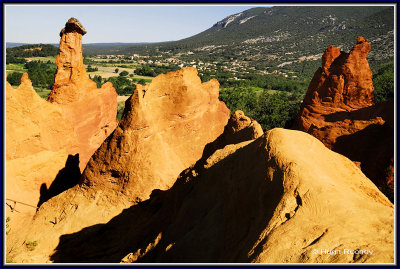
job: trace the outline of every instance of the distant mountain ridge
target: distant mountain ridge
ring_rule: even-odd
[[[350,50],[357,36],[362,36],[370,41],[372,48],[368,56],[368,61],[373,69],[388,61],[392,61],[394,56],[394,7],[385,5],[365,6],[321,6],[290,6],[260,7],[254,8],[229,16],[218,22],[208,29],[196,35],[180,40],[155,43],[100,43],[84,44],[84,55],[90,55],[109,54],[114,55],[131,55],[135,54],[155,56],[165,59],[170,58],[182,58],[187,62],[214,62],[222,65],[236,61],[260,70],[275,69],[284,72],[309,77],[320,64],[320,59],[323,51],[330,45],[341,48],[344,52]]]
[[[221,61],[235,59],[254,62],[258,65],[265,66],[285,67],[289,69],[293,66],[305,61],[319,61],[321,54],[330,44],[347,51],[351,49],[350,45],[359,35],[369,39],[372,49],[368,59],[372,64],[392,59],[394,54],[394,6],[278,6],[253,8],[227,17],[216,23],[210,28],[194,36],[177,41],[122,48],[118,53],[123,54],[140,53],[147,54],[152,51],[171,54],[194,52],[194,58],[202,59],[211,57],[212,60]],[[315,70],[315,66],[309,69]]]
[[[393,8],[382,6],[364,7],[366,6],[318,6],[314,7],[306,6],[297,7],[283,6],[268,8],[253,8],[240,13],[229,16],[222,20],[216,23],[209,29],[196,35],[177,42],[217,42],[223,44],[228,39],[235,38],[234,42],[239,42],[249,38],[253,38],[264,35],[275,35],[272,33],[287,31],[290,36],[302,37],[321,32],[327,32],[342,31],[341,34],[359,30],[366,32],[366,29],[386,27],[391,25],[393,28]],[[377,21],[381,25],[375,25]]]

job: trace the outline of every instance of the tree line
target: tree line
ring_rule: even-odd
[[[24,45],[16,47],[6,49],[6,53],[7,57],[20,57],[24,58],[31,57],[40,57],[55,56],[58,54],[59,50],[58,48],[52,45],[48,44],[34,44],[30,45]]]

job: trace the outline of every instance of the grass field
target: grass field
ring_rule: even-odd
[[[38,61],[45,62],[45,63],[49,61],[55,64],[56,57],[52,56],[47,56],[49,57],[34,57],[24,58],[28,61]]]
[[[22,63],[20,64],[7,64],[6,66],[6,70],[9,71],[19,71],[23,72],[24,70],[26,73],[27,69],[24,68],[24,64]],[[28,62],[31,61],[39,61],[39,60],[46,63],[46,62],[50,61],[55,64],[55,57],[50,56],[48,57],[37,57],[25,58]]]
[[[139,79],[143,79],[147,82],[151,82],[154,77],[146,76],[134,75],[133,79],[134,78]]]
[[[26,69],[24,69],[24,64],[7,64],[6,67],[6,71],[18,71],[23,72],[28,70]]]
[[[98,75],[106,79],[112,77],[118,77],[120,72],[125,71],[126,71],[130,74],[126,77],[130,79],[136,78],[134,79],[143,79],[148,83],[152,81],[153,77],[147,76],[134,75],[132,78],[130,75],[133,74],[134,69],[122,68],[113,66],[111,67],[104,67],[92,65],[92,67],[96,67],[100,70],[92,72],[87,72],[88,75],[91,75],[92,79],[95,75]],[[120,69],[119,70],[118,73],[114,73],[116,68]]]
[[[135,69],[122,68],[114,66],[111,66],[107,67],[101,66],[91,65],[93,68],[96,67],[98,68],[98,71],[90,72],[86,72],[92,76],[97,75],[103,76],[101,77],[106,78],[118,76],[120,72],[125,71],[126,71],[130,74],[134,72],[132,71]],[[116,73],[115,74],[115,69],[117,68],[119,69],[119,73]],[[85,65],[86,69],[88,65]]]

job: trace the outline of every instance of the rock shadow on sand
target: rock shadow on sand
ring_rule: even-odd
[[[40,188],[40,197],[38,202],[37,207],[40,207],[43,203],[47,201],[53,197],[56,196],[64,191],[73,187],[79,182],[81,175],[79,164],[79,153],[74,155],[68,155],[66,162],[65,167],[60,170],[51,184],[49,188],[47,188],[47,184],[43,183]]]

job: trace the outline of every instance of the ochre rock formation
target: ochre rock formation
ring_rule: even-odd
[[[31,82],[26,73],[22,76],[20,85],[16,90],[6,81],[6,124],[7,144],[6,157],[8,160],[27,156],[45,150],[50,150],[54,151],[62,149],[67,149],[76,142],[76,136],[74,135],[73,128],[68,119],[64,117],[61,107],[49,103],[38,95],[34,89]]]
[[[309,88],[303,102],[303,107],[310,105],[317,105],[333,107],[348,111],[373,105],[373,92],[372,73],[366,58],[371,47],[367,40],[362,37],[358,37],[357,42],[349,53],[342,52],[339,48],[331,46],[327,49],[322,57],[322,66],[316,72],[310,83]],[[302,126],[308,129],[313,122],[308,122],[306,117],[302,122]]]
[[[8,205],[19,212],[30,212],[35,211],[35,207],[38,203],[40,195],[40,188],[42,184],[50,186],[58,173],[64,166],[68,156],[68,153],[72,151],[73,146],[77,141],[77,137],[71,124],[64,116],[60,107],[47,102],[36,93],[32,86],[27,74],[23,74],[20,85],[16,90],[6,81],[6,196]],[[23,202],[14,205],[14,201]]]
[[[16,90],[7,82],[6,89],[6,137],[7,199],[12,199],[6,203],[16,212],[26,211],[30,212],[35,211],[40,198],[43,202],[44,193],[50,188],[54,194],[65,190],[66,186],[72,186],[79,181],[80,172],[71,167],[71,163],[77,164],[82,172],[90,157],[117,125],[117,94],[110,83],[104,84],[102,88],[98,89],[95,84],[87,75],[83,64],[82,51],[82,34],[85,30],[76,19],[70,19],[67,23],[60,42],[60,52],[56,59],[57,69],[54,86],[49,98],[50,103],[43,99],[35,92],[27,74],[22,75],[21,84]],[[78,178],[69,178],[68,168],[72,168],[73,172]],[[61,178],[68,181],[61,183]],[[18,201],[17,205],[12,201]]]
[[[363,172],[380,187],[386,189],[393,189],[393,165],[394,131],[393,127],[394,107],[393,101],[373,105],[373,92],[372,73],[366,58],[371,47],[367,40],[358,36],[357,43],[348,54],[330,45],[322,57],[322,66],[317,70],[312,79],[298,115],[295,128],[309,133],[318,138],[329,148],[348,157],[359,164]],[[387,195],[391,196],[390,191]]]
[[[63,110],[64,115],[68,118],[74,127],[78,139],[77,150],[79,153],[81,171],[85,168],[87,162],[91,156],[104,140],[114,130],[117,125],[117,121],[116,117],[117,111],[117,93],[110,82],[106,83],[98,90],[96,83],[89,78],[87,74],[83,63],[82,46],[82,36],[86,31],[77,19],[72,18],[66,23],[66,27],[60,33],[61,38],[59,47],[60,51],[56,59],[57,70],[53,87],[48,98],[48,101],[59,104]]]
[[[202,84],[195,68],[184,68],[178,71],[157,76],[151,83],[145,86],[138,85],[133,95],[126,101],[124,114],[118,127],[93,156],[82,176],[83,184],[88,186],[97,185],[102,185],[106,188],[125,193],[133,199],[147,199],[153,188],[168,189],[172,185],[181,171],[194,163],[201,157],[204,146],[222,133],[229,116],[229,111],[223,102],[218,100],[219,90],[219,82],[214,79]]]
[[[7,247],[16,252],[14,260],[24,262],[42,262],[47,260],[58,243],[59,237],[66,233],[74,233],[88,226],[106,222],[126,208],[148,198],[154,189],[169,189],[181,172],[201,158],[205,145],[213,141],[222,133],[229,118],[229,111],[223,102],[218,100],[219,84],[215,79],[202,83],[195,68],[184,68],[178,71],[157,76],[151,83],[138,88],[126,102],[124,114],[118,126],[93,155],[83,173],[81,183],[42,204],[33,220],[24,224],[28,228],[19,233],[9,234],[7,238]],[[28,252],[24,249],[18,249],[19,244],[33,235],[40,245],[37,250]]]
[[[76,19],[72,18],[66,23],[66,28],[61,29],[60,36],[59,53],[56,58],[57,71],[56,72],[55,79],[52,90],[48,98],[50,102],[62,104],[67,104],[78,100],[85,95],[87,91],[93,90],[97,89],[96,83],[90,79],[86,73],[86,70],[83,63],[82,36],[83,35],[82,31],[77,31],[78,26],[72,27],[71,24],[81,25]]]
[[[303,132],[280,129],[274,129],[255,139],[227,145],[217,150],[203,162],[199,162],[192,168],[183,171],[172,188],[166,191],[154,190],[149,199],[127,209],[107,223],[88,227],[76,233],[63,235],[51,258],[53,262],[133,262],[212,263],[217,262],[298,263],[394,263],[394,214],[393,205],[365,175],[347,158],[330,150],[314,137]],[[362,255],[354,254],[353,250],[373,251]],[[254,138],[251,134],[248,139]]]

